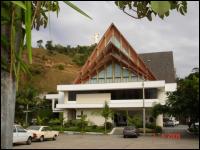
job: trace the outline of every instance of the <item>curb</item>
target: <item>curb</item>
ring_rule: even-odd
[[[85,133],[71,131],[64,131],[64,134],[73,135],[79,135],[83,134],[92,135],[103,135],[103,133],[93,132],[83,132]]]

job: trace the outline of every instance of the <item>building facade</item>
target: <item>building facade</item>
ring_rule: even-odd
[[[175,75],[172,52],[162,52],[141,54],[137,54],[136,52],[116,27],[114,24],[111,24],[82,68],[74,81],[74,84],[68,85],[58,85],[57,88],[58,94],[47,94],[46,99],[52,100],[52,108],[54,112],[63,112],[64,116],[64,121],[75,119],[79,119],[83,114],[87,116],[89,123],[103,126],[104,120],[100,113],[104,105],[105,101],[107,101],[109,106],[114,113],[113,117],[108,120],[117,126],[124,125],[127,123],[125,112],[131,116],[138,115],[142,117],[142,110],[144,106],[146,110],[146,121],[150,120],[150,108],[157,103],[165,104],[167,97],[166,92],[176,91]],[[163,127],[163,118],[161,113],[156,119],[156,124]]]

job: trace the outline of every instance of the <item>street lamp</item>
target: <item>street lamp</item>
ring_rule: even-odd
[[[142,84],[143,90],[143,132],[144,136],[146,132],[146,127],[145,126],[146,122],[145,117],[145,96],[144,83],[144,77],[143,75],[143,80]]]
[[[143,74],[142,89],[143,87],[143,133],[145,136],[146,130],[146,122],[145,109],[145,96],[144,83],[144,79],[145,81],[144,76]],[[149,59],[148,58],[147,63],[152,61]]]

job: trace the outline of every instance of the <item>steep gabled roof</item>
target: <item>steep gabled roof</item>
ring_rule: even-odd
[[[140,58],[144,59],[143,60],[146,64],[154,73],[157,79],[161,80],[165,80],[166,83],[175,83],[175,72],[173,58],[173,52],[171,51],[168,51],[164,52],[159,52],[147,53],[139,54]]]
[[[149,68],[147,67],[143,61],[120,32],[113,23],[112,23],[103,36],[92,53],[87,60],[85,64],[84,64],[74,82],[75,83],[80,83],[84,82],[93,76],[97,71],[101,70],[104,64],[109,62],[116,61],[126,67],[132,72],[136,73],[136,75],[144,76],[145,79],[151,80],[155,80],[156,78]]]

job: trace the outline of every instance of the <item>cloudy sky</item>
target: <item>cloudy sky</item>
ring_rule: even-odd
[[[146,18],[139,20],[133,19],[125,14],[115,6],[114,2],[106,2],[100,1],[94,2],[86,2],[88,1],[81,2],[75,1],[77,2],[72,2],[83,10],[94,19],[92,20],[87,18],[78,13],[62,2],[60,2],[60,12],[58,18],[56,17],[56,13],[50,13],[50,23],[46,29],[41,28],[39,31],[33,30],[32,35],[32,43],[36,48],[36,40],[42,39],[45,44],[47,40],[51,40],[55,43],[52,44],[60,44],[64,46],[71,45],[71,46],[82,45],[88,45],[92,44],[92,37],[95,33],[99,33],[99,40],[112,22],[113,22],[129,42],[135,49],[138,53],[154,52],[165,51],[173,51],[174,58],[174,62],[177,74],[180,77],[184,77],[188,75],[194,67],[199,67],[199,2],[188,2],[188,13],[184,16],[183,16],[175,11],[171,12],[169,17],[162,20],[159,18],[153,18],[153,21],[149,22]]]

